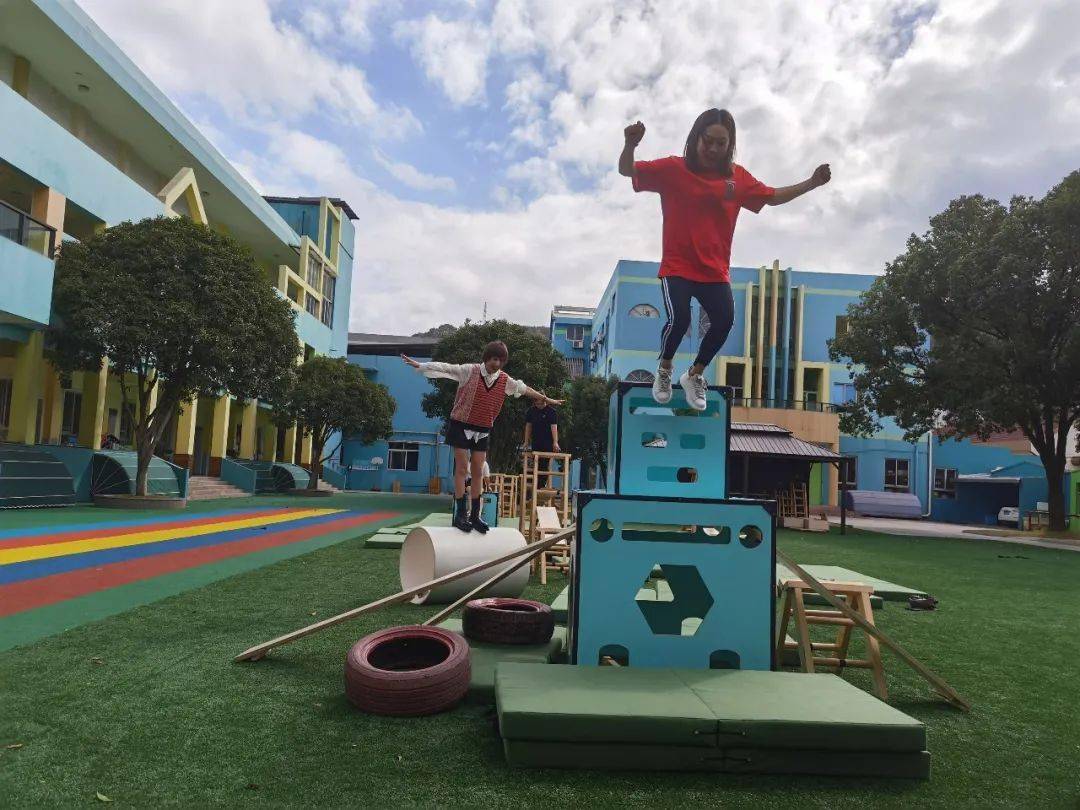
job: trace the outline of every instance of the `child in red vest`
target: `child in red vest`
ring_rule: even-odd
[[[493,341],[486,346],[480,364],[453,364],[437,362],[418,362],[404,355],[403,361],[428,377],[453,379],[459,384],[446,433],[448,444],[454,448],[456,505],[454,526],[465,533],[474,529],[485,534],[489,528],[481,516],[483,473],[491,430],[507,396],[518,397],[526,395],[540,406],[563,404],[563,400],[551,399],[527,386],[524,382],[509,377],[502,369],[508,358],[508,349],[502,341]],[[471,491],[467,494],[465,485],[466,471],[471,464]],[[467,506],[471,495],[471,516]]]

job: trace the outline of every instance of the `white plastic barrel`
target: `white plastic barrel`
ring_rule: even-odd
[[[454,527],[416,527],[406,536],[399,559],[399,570],[402,589],[410,589],[430,580],[458,571],[480,562],[500,556],[527,545],[523,535],[515,528],[493,527],[484,535],[477,532],[464,533]],[[510,561],[498,564],[456,581],[419,594],[412,599],[413,604],[447,604],[464,595],[514,562]],[[527,563],[482,594],[488,597],[519,597],[527,585],[531,566]]]

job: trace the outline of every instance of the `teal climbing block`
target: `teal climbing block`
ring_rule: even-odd
[[[630,666],[768,670],[773,666],[775,522],[771,502],[654,498],[592,491],[577,493],[578,517],[568,624],[570,631],[569,655],[573,663],[596,666],[605,655]],[[663,579],[654,578],[655,565],[662,567]]]
[[[730,388],[709,387],[706,411],[699,412],[689,408],[681,388],[675,386],[669,406],[660,406],[653,400],[650,385],[641,383],[621,383],[609,401],[609,490],[618,494],[697,498],[725,498],[727,493],[727,464],[730,428]]]

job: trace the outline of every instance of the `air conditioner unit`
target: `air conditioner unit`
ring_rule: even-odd
[[[577,349],[583,348],[584,342],[583,340],[574,340],[570,344],[575,348],[579,348]]]

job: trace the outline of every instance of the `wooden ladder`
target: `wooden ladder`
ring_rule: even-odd
[[[813,674],[818,666],[835,668],[838,674],[845,666],[871,669],[875,693],[883,702],[888,696],[879,643],[870,633],[866,633],[867,659],[849,659],[847,655],[855,622],[840,611],[829,609],[806,609],[805,592],[813,592],[809,585],[799,579],[788,579],[781,584],[786,593],[776,643],[776,661],[782,662],[785,651],[797,650],[802,671]],[[831,593],[841,599],[870,625],[874,625],[873,610],[869,599],[874,587],[859,583],[828,582],[821,584]],[[831,642],[811,641],[809,627],[813,625],[827,625],[837,628],[836,639]],[[793,621],[795,638],[787,636],[788,625]]]

